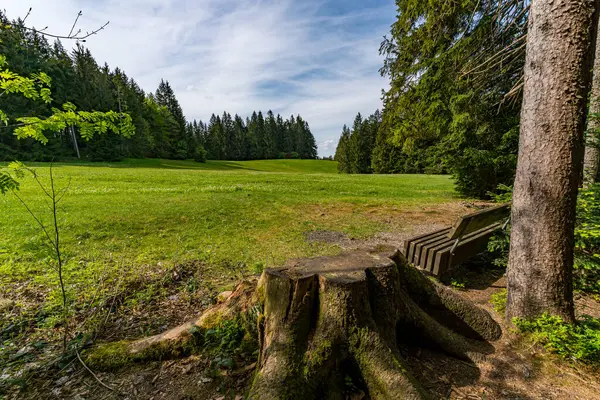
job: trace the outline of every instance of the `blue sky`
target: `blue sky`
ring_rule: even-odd
[[[359,1],[355,0],[246,0],[3,0],[2,5],[10,18],[24,16],[30,7],[34,8],[27,23],[54,33],[68,33],[77,11],[84,11],[79,25],[83,31],[91,30],[110,20],[106,29],[86,42],[100,65],[106,62],[112,67],[118,66],[137,81],[145,91],[154,91],[162,78],[170,81],[188,119],[208,119],[212,113],[228,112],[245,116],[256,110],[272,110],[285,116],[299,113],[308,121],[317,140],[320,156],[333,154],[343,124],[351,124],[357,112],[368,114],[381,107],[381,90],[387,87],[387,80],[377,73],[383,61],[378,52],[379,44],[396,17],[394,0]]]

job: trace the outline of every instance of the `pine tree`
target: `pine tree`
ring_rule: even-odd
[[[256,118],[255,132],[257,148],[256,159],[263,159],[267,158],[267,145],[268,141],[266,135],[265,123],[263,115],[261,111],[259,111]]]
[[[470,0],[460,3],[428,2],[407,2],[397,0],[398,17],[391,30],[391,37],[384,40],[380,49],[385,58],[381,74],[390,78],[390,86],[384,95],[383,120],[393,141],[402,152],[405,159],[403,172],[441,171],[442,167],[451,171],[456,179],[457,189],[465,195],[483,197],[502,183],[511,185],[515,170],[521,95],[519,90],[524,60],[523,43],[528,13],[528,2],[503,2],[493,3]]]
[[[371,167],[374,173],[383,174],[387,174],[403,172],[403,164],[405,157],[400,148],[399,148],[391,142],[391,135],[388,128],[380,125],[376,135],[376,140],[372,155]]]
[[[158,105],[166,107],[173,117],[176,123],[175,129],[169,134],[169,146],[171,154],[171,157],[178,159],[184,159],[191,156],[188,139],[186,135],[186,121],[181,107],[168,81],[161,80],[155,95]]]
[[[511,228],[506,311],[506,317],[510,321],[514,318],[535,319],[547,313],[573,323],[575,319],[573,297],[573,262],[575,217],[578,187],[581,178],[583,155],[583,140],[586,116],[586,104],[590,88],[596,31],[598,26],[597,4],[570,0],[559,0],[555,2],[535,1],[531,3],[531,18],[528,30],[523,102],[521,115],[519,156],[511,210]]]
[[[287,150],[286,147],[286,125],[283,119],[279,113],[276,118],[276,138],[275,142],[277,155],[278,158],[283,158]]]
[[[225,111],[221,118],[213,115],[208,126],[201,121],[187,121],[173,90],[168,81],[162,79],[155,93],[146,94],[133,79],[118,67],[112,69],[106,64],[99,66],[89,50],[80,41],[69,54],[58,39],[50,46],[44,36],[23,26],[22,21],[12,21],[10,29],[0,29],[0,52],[15,72],[25,76],[43,70],[51,79],[53,101],[49,104],[29,100],[24,97],[9,98],[0,95],[0,107],[11,120],[16,116],[46,116],[51,114],[51,107],[59,107],[70,101],[81,111],[121,110],[131,117],[136,134],[127,138],[110,132],[87,141],[83,140],[78,129],[68,129],[50,136],[46,146],[34,140],[16,140],[11,127],[0,130],[0,160],[49,160],[57,158],[78,156],[94,160],[115,160],[124,157],[200,158],[203,147],[210,158],[241,160],[297,156],[304,158],[316,158],[316,144],[308,125],[300,116],[285,121],[280,115],[274,116],[272,111],[268,111],[265,117],[261,111],[254,112],[246,122],[239,116],[232,117]],[[0,26],[10,22],[0,10]]]
[[[361,155],[362,157],[361,145],[364,141],[363,137],[363,121],[362,116],[359,112],[355,118],[351,132],[350,138],[348,142],[348,148],[347,152],[348,156],[348,172],[353,174],[357,173],[361,173]]]
[[[318,148],[314,137],[309,127],[308,122],[304,121],[303,131],[304,137],[304,153],[300,156],[307,159],[316,159],[318,156]]]
[[[259,147],[258,134],[259,127],[258,126],[258,116],[256,112],[253,112],[250,118],[246,121],[247,129],[247,144],[246,142],[247,150],[246,159],[252,160],[259,159],[260,155]]]
[[[267,116],[265,120],[265,158],[272,159],[277,158],[278,152],[277,146],[278,130],[276,118],[271,110],[267,111]]]
[[[235,160],[235,130],[234,123],[230,114],[224,111],[221,121],[223,126],[223,158],[229,160]]]
[[[349,145],[351,133],[350,129],[344,124],[342,131],[336,150],[334,158],[338,163],[338,171],[341,173],[350,173],[350,162],[348,153],[349,151]]]
[[[233,143],[234,147],[233,160],[244,160],[248,158],[247,149],[247,130],[244,124],[243,120],[240,116],[236,114],[234,118],[234,139]]]

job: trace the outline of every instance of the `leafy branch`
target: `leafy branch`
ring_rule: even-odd
[[[95,134],[104,134],[110,130],[125,137],[130,137],[136,133],[131,116],[127,113],[111,111],[106,112],[94,111],[77,111],[75,104],[68,102],[62,105],[62,109],[52,108],[52,115],[46,118],[36,117],[18,117],[14,119],[19,123],[9,125],[10,121],[6,113],[0,109],[0,122],[6,127],[15,128],[14,133],[19,139],[32,138],[45,144],[48,140],[44,132],[58,132],[73,126],[78,127],[82,138],[89,141]],[[51,102],[51,78],[43,72],[35,73],[27,77],[22,76],[9,69],[5,56],[0,54],[0,97],[8,94],[19,95],[32,100],[41,101],[47,104]],[[14,180],[7,172],[0,171],[0,193],[4,194],[9,188],[16,188]]]

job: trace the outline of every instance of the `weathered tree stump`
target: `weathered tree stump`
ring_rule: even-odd
[[[259,326],[260,354],[257,372],[250,393],[250,399],[342,399],[344,382],[347,376],[360,383],[370,399],[427,399],[427,393],[412,376],[400,355],[398,344],[408,338],[418,337],[448,353],[460,358],[474,360],[489,352],[490,346],[485,340],[497,340],[501,334],[500,328],[487,312],[450,290],[433,282],[409,265],[399,252],[391,254],[351,252],[339,256],[290,261],[282,268],[265,270],[258,289],[264,297],[264,317]]]

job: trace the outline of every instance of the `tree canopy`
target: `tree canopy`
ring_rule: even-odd
[[[256,111],[246,120],[226,113],[207,122],[186,120],[181,106],[170,83],[162,79],[155,93],[146,93],[135,80],[120,69],[98,64],[89,50],[79,42],[72,51],[67,51],[59,39],[50,44],[45,35],[27,28],[22,20],[11,21],[0,11],[0,80],[0,121],[4,126],[0,127],[0,160],[45,161],[79,156],[94,161],[114,161],[127,157],[140,158],[147,157],[181,159],[221,159],[244,160],[282,157],[317,158],[316,143],[307,122],[298,115],[286,120],[270,111],[265,115]]]
[[[518,134],[525,33],[529,3],[516,0],[495,2],[470,0],[465,2],[440,2],[396,1],[398,16],[388,37],[381,43],[380,52],[385,58],[380,73],[390,79],[390,88],[384,92],[381,124],[373,140],[370,170],[377,173],[452,173],[456,179],[457,189],[465,195],[483,197],[500,184],[510,184],[514,177],[518,144]]]

